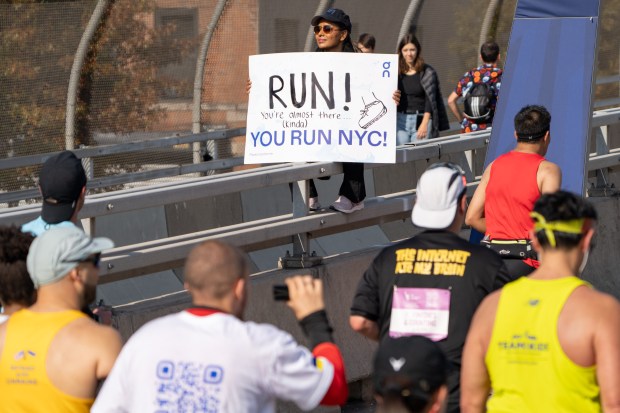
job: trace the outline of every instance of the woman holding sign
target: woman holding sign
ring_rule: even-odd
[[[351,22],[349,16],[340,9],[330,8],[321,15],[313,17],[311,23],[314,27],[315,39],[317,43],[317,52],[357,52],[351,40]],[[343,168],[344,176],[342,185],[339,190],[339,197],[329,208],[345,213],[350,213],[363,209],[366,195],[364,176],[364,163],[349,163],[343,162]],[[313,181],[310,181],[309,210],[319,210],[318,193]]]
[[[317,45],[316,52],[357,52],[351,39],[351,22],[349,17],[343,10],[330,8],[320,15],[313,17],[311,21],[313,28]],[[329,208],[345,213],[350,213],[363,209],[366,195],[364,176],[364,163],[351,163],[343,162],[343,181],[338,193],[339,197]],[[313,180],[309,180],[309,210],[316,211],[321,209],[318,199],[318,193]],[[397,105],[400,93],[397,89],[392,96]],[[249,79],[246,88],[248,94],[252,83]],[[319,179],[330,179],[328,177]]]
[[[438,77],[434,69],[429,65],[425,64],[421,56],[421,47],[417,38],[410,33],[401,39],[398,46],[399,70],[398,87],[401,93],[401,97],[397,111],[397,144],[401,145],[414,142],[428,138],[435,138],[439,135],[439,131],[449,129],[449,122],[440,89]]]

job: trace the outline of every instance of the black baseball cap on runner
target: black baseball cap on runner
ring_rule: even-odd
[[[41,169],[39,177],[39,184],[43,200],[42,211],[41,216],[46,223],[53,224],[69,220],[72,216],[74,212],[82,190],[86,184],[87,180],[85,172],[81,162],[72,151],[64,151],[47,159]]]
[[[348,30],[349,34],[351,33],[352,25],[349,17],[343,10],[334,8],[330,8],[320,15],[313,17],[311,21],[311,26],[317,26],[321,19],[331,22],[336,23]]]
[[[375,390],[379,395],[385,396],[389,393],[413,397],[419,400],[428,400],[435,390],[446,383],[448,373],[451,371],[451,365],[443,352],[436,343],[423,336],[410,336],[395,338],[387,336],[381,340],[375,356],[374,363],[373,379]]]

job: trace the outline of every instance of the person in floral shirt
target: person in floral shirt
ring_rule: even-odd
[[[462,133],[484,130],[491,126],[493,115],[497,101],[498,95],[501,85],[502,69],[496,66],[500,58],[499,46],[494,41],[490,41],[483,44],[480,50],[480,56],[484,64],[465,73],[458,83],[455,90],[451,94],[448,99],[448,104],[452,112],[460,123]],[[469,119],[460,109],[457,104],[457,100],[465,94],[475,83],[488,83],[493,93],[490,103],[491,115],[490,119],[479,120]]]

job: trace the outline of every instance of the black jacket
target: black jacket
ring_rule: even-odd
[[[446,130],[450,128],[449,121],[440,88],[439,80],[435,71],[430,65],[424,64],[421,74],[421,83],[423,88],[431,103],[432,109],[431,117],[432,121],[432,129],[429,134],[429,138],[434,138],[438,137],[440,131]]]

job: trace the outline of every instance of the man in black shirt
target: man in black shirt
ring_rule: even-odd
[[[464,221],[466,209],[466,179],[460,167],[451,163],[436,163],[423,173],[417,185],[417,200],[412,212],[412,220],[415,225],[427,229],[418,235],[385,248],[380,252],[361,279],[351,307],[350,323],[353,329],[371,339],[378,340],[388,335],[392,337],[423,335],[437,342],[455,368],[448,378],[449,397],[448,402],[448,413],[459,412],[459,398],[460,394],[459,377],[462,351],[469,326],[475,311],[485,296],[505,284],[509,279],[505,264],[496,252],[480,246],[471,244],[458,236]]]

